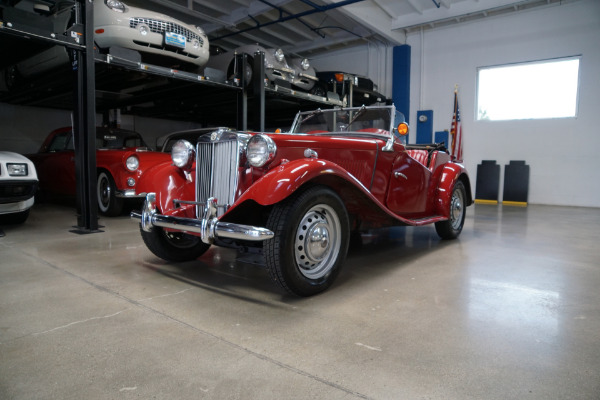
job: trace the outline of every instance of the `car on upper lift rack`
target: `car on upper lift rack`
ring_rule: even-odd
[[[420,226],[433,223],[441,239],[457,238],[463,229],[467,205],[472,204],[470,180],[463,165],[454,161],[442,145],[406,145],[407,127],[403,115],[390,106],[322,109],[298,113],[288,133],[243,132],[221,129],[202,134],[195,145],[182,139],[172,147],[172,162],[165,162],[147,170],[138,183],[138,191],[148,193],[142,210],[131,213],[140,223],[140,231],[146,246],[158,257],[171,261],[189,261],[200,257],[212,244],[243,249],[254,248],[263,253],[270,276],[284,289],[299,296],[309,296],[324,291],[332,284],[344,262],[351,236],[370,229],[400,225]]]
[[[197,26],[183,22],[164,14],[129,5],[118,0],[94,0],[94,41],[98,51],[109,52],[113,49],[123,57],[169,67],[198,71],[206,64],[209,58],[209,41],[203,29]],[[16,0],[6,5],[0,4],[0,18],[6,24],[17,21],[23,24],[29,24],[37,30],[44,29],[57,35],[65,35],[74,22],[73,10],[74,0],[50,1]],[[71,56],[64,46],[51,46],[0,71],[0,90],[8,91],[19,85],[21,80],[38,75],[46,71],[57,68],[68,68]]]

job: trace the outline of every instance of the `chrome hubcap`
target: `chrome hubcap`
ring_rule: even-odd
[[[451,202],[450,215],[452,227],[454,229],[459,229],[461,225],[464,211],[463,200],[462,192],[460,190],[456,190],[453,194]]]
[[[297,229],[295,237],[295,259],[301,273],[306,277],[310,279],[317,279],[326,275],[334,265],[339,253],[341,241],[341,225],[338,216],[332,208],[326,205],[317,205],[309,210],[302,219]]]

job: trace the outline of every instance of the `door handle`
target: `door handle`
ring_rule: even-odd
[[[407,176],[402,173],[396,171],[395,173],[394,171],[394,176],[397,178],[401,177],[407,180],[408,179]]]

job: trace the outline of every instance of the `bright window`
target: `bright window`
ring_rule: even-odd
[[[578,78],[580,57],[575,57],[564,58],[542,61],[491,67],[483,67],[478,69],[478,106],[477,119],[494,121],[505,120],[559,118],[573,117],[577,115]]]

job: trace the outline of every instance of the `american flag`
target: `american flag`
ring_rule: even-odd
[[[450,132],[451,140],[451,153],[454,160],[459,161],[463,160],[462,130],[458,100],[457,94],[459,90],[455,89],[454,94],[454,107],[451,128]]]

